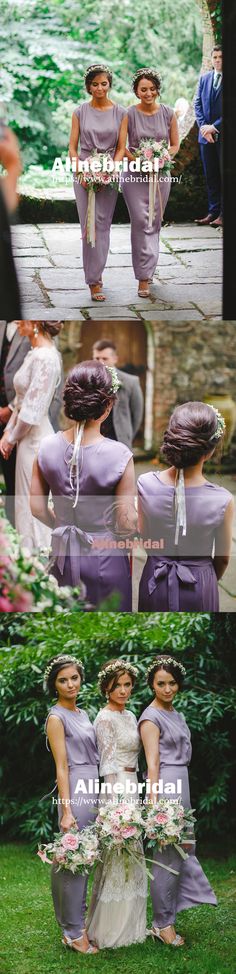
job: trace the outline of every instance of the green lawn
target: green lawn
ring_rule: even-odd
[[[124,974],[152,974],[159,971],[163,974],[235,974],[236,939],[234,932],[233,901],[236,873],[236,856],[218,861],[201,857],[201,861],[220,901],[217,909],[206,906],[184,912],[179,918],[177,928],[187,938],[187,946],[178,950],[165,947],[160,943],[154,944],[149,937],[145,944],[114,951],[103,951],[94,957],[78,955],[62,948],[59,929],[55,921],[50,892],[50,867],[45,865],[25,846],[14,844],[1,846],[2,907],[2,930],[0,950],[0,968],[3,974],[67,974],[79,968],[83,973],[86,969],[93,974],[102,970],[102,974],[118,974],[123,967]],[[149,907],[149,925],[152,913]]]

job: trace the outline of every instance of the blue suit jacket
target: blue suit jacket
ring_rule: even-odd
[[[213,69],[200,77],[195,102],[195,115],[199,130],[198,141],[201,143],[206,144],[207,140],[200,134],[200,127],[204,124],[214,124],[219,131],[219,136],[221,132],[222,116],[222,82],[216,93],[213,87],[214,71]]]

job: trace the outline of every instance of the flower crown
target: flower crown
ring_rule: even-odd
[[[155,68],[149,67],[151,68],[147,68],[143,67],[145,68],[139,68],[136,72],[132,78],[132,82],[134,83],[140,77],[147,76],[153,76],[159,80],[160,82],[161,80],[160,76]]]
[[[47,684],[48,678],[52,670],[55,663],[75,663],[81,667],[83,675],[84,674],[84,670],[83,666],[82,661],[78,659],[74,656],[71,656],[67,654],[63,654],[53,658],[46,668],[45,673],[44,671],[43,686],[44,690],[48,689],[47,688]]]
[[[117,672],[123,669],[128,673],[135,678],[138,674],[138,670],[130,663],[122,659],[120,660],[116,660],[115,662],[108,665],[103,669],[99,671],[98,676],[98,686],[101,691],[101,685],[104,677],[108,675],[111,679],[113,675],[115,676]]]
[[[114,366],[106,366],[107,370],[111,373],[112,379],[112,385],[110,390],[109,391],[113,393],[116,393],[119,388],[121,384],[121,383],[118,378],[117,372]]]
[[[147,670],[147,676],[152,670],[154,666],[155,668],[156,664],[158,664],[162,665],[164,669],[166,665],[167,664],[171,664],[179,668],[184,677],[186,674],[186,670],[182,664],[171,657],[166,657],[163,661],[163,658],[159,657],[157,657],[149,666]]]
[[[106,73],[109,75],[112,75],[112,72],[109,66],[100,63],[96,63],[91,65],[86,69],[86,71],[84,75],[84,81],[86,81],[89,74],[96,69],[98,71]]]
[[[224,418],[218,409],[211,404],[207,404],[214,412],[217,418],[217,426],[216,431],[211,435],[210,440],[216,439],[220,439],[222,435],[226,428],[226,424]]]

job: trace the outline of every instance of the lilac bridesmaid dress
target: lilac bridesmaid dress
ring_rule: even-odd
[[[122,548],[116,548],[117,539],[115,532],[116,513],[115,508],[115,490],[132,455],[128,447],[121,443],[104,437],[94,444],[81,447],[79,457],[79,497],[77,505],[74,509],[75,490],[70,487],[69,464],[72,454],[73,447],[61,431],[50,437],[44,438],[39,451],[38,458],[39,467],[52,493],[56,517],[55,528],[52,534],[52,549],[51,570],[60,585],[77,586],[81,580],[85,585],[87,598],[94,606],[98,605],[112,593],[118,593],[120,601],[119,611],[132,611],[131,577],[129,559]]]
[[[190,847],[189,857],[184,861],[178,852],[170,845],[161,851],[154,849],[154,858],[178,871],[178,877],[157,865],[152,865],[153,880],[151,884],[151,893],[153,908],[153,926],[161,928],[175,924],[176,914],[181,911],[205,903],[217,905],[216,897],[194,853],[194,846]],[[144,720],[151,721],[160,731],[159,745],[160,761],[160,771],[159,776],[163,781],[163,785],[171,782],[176,785],[178,778],[182,783],[182,793],[179,799],[186,809],[191,807],[189,789],[188,766],[191,759],[191,743],[190,732],[183,715],[175,711],[165,711],[149,705],[142,714],[139,721],[139,727]]]
[[[139,611],[219,611],[218,585],[212,557],[214,542],[222,524],[227,506],[233,496],[225,488],[206,481],[201,487],[185,487],[187,527],[186,538],[180,530],[178,545],[175,545],[175,487],[164,484],[157,473],[151,471],[140,477],[137,484],[143,522],[143,537],[146,541],[150,539],[156,546],[155,554],[149,554],[141,577],[139,591]],[[158,542],[162,538],[162,550],[158,552]]]
[[[159,237],[161,225],[161,212],[160,201],[158,192],[156,193],[155,216],[152,227],[148,226],[149,194],[149,184],[148,179],[142,179],[140,173],[129,173],[122,176],[122,189],[129,213],[131,224],[131,238],[133,269],[137,280],[150,280],[155,271],[159,255]],[[146,138],[151,138],[157,141],[164,139],[169,143],[171,122],[174,114],[172,109],[160,103],[160,107],[156,114],[150,116],[138,110],[137,106],[131,106],[128,110],[128,147],[131,152],[138,147],[141,139]],[[162,178],[160,169],[159,184],[163,214],[167,203],[171,187],[171,178],[169,174]]]
[[[88,788],[88,782],[98,778],[98,767],[99,757],[96,745],[95,731],[85,711],[78,709],[75,713],[59,705],[55,705],[50,709],[45,726],[46,731],[48,717],[52,715],[57,716],[61,721],[64,727],[66,750],[69,773],[69,779],[71,806],[71,810],[80,830],[93,823],[96,817],[97,812],[95,796],[91,795]],[[56,863],[52,868],[51,880],[52,884],[52,893],[56,918],[64,935],[72,940],[81,937],[85,926],[86,897],[88,876],[79,874],[74,875],[68,870],[57,870]],[[83,790],[76,791],[76,786],[79,779],[82,779],[87,790],[84,796]],[[58,812],[59,826],[65,806],[59,805]]]
[[[110,228],[117,198],[117,191],[108,187],[96,193],[95,208],[96,236],[96,243],[94,248],[86,241],[86,225],[88,201],[88,193],[75,178],[74,181],[74,188],[82,235],[83,263],[86,283],[90,285],[98,283],[102,275],[106,263],[109,246]],[[107,152],[114,156],[118,140],[121,123],[127,111],[122,107],[116,104],[110,109],[103,111],[92,107],[89,102],[85,102],[74,111],[79,119],[80,127],[80,144],[79,155],[81,160],[85,160],[95,148],[101,152]]]

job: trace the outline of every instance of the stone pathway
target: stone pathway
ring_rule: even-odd
[[[219,584],[220,602],[220,612],[236,612],[236,477],[228,475],[212,474],[207,478],[211,481],[223,486],[231,492],[235,499],[235,509],[233,535],[233,545],[231,558],[227,569],[222,579]],[[144,565],[147,557],[143,551],[136,553],[133,562],[133,611],[137,613],[138,603],[138,591],[139,583]],[[136,461],[135,468],[136,478],[150,469],[150,464],[146,460],[142,462]]]
[[[221,317],[222,266],[222,231],[209,227],[201,228],[194,224],[167,225],[162,227],[159,265],[154,279],[149,300],[138,298],[137,285],[133,275],[130,248],[130,229],[128,225],[113,225],[111,233],[111,242],[107,265],[104,275],[106,302],[99,305],[91,301],[89,292],[84,280],[81,255],[80,229],[79,224],[59,224],[17,225],[12,230],[15,259],[21,287],[23,303],[23,314],[25,318],[99,319],[124,317],[157,320],[213,320]]]

